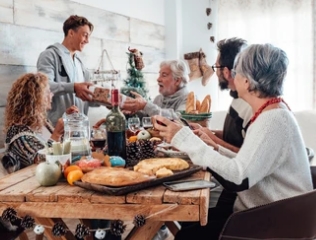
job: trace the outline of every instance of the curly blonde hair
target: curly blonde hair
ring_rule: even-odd
[[[41,73],[27,73],[18,78],[13,84],[7,98],[7,103],[5,111],[5,131],[13,125],[26,125],[30,127],[33,131],[39,131],[44,125],[46,120],[47,94],[44,89],[48,86],[48,80],[47,76]]]

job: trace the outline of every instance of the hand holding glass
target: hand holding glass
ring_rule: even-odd
[[[131,131],[135,134],[134,135],[136,134],[137,130],[139,130],[140,126],[140,119],[137,117],[131,117],[133,118],[129,118],[128,121],[128,127],[130,130]]]

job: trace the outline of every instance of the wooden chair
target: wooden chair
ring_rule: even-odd
[[[225,225],[220,236],[220,240],[247,239],[316,239],[316,190],[304,194],[257,207],[235,213],[230,216]]]

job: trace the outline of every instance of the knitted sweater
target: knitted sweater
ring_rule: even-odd
[[[188,92],[189,94],[187,87],[185,86],[180,89],[175,93],[172,95],[168,96],[164,96],[160,94],[156,97],[155,98],[153,102],[147,102],[147,103],[144,109],[144,112],[150,116],[156,115],[160,115],[171,118],[178,118],[178,114],[175,112],[185,110],[186,103]]]
[[[261,113],[258,118],[249,126],[245,140],[238,154],[236,154],[222,147],[219,147],[219,152],[214,151],[212,147],[208,146],[201,140],[188,128],[184,127],[176,133],[171,142],[172,145],[182,151],[187,152],[193,163],[209,168],[214,176],[226,189],[237,192],[237,198],[234,206],[234,210],[242,210],[301,194],[312,190],[312,184],[308,160],[302,136],[297,123],[293,115],[290,111],[283,109],[274,109]]]

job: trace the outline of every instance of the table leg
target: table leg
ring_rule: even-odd
[[[181,227],[179,223],[177,222],[172,221],[170,222],[165,222],[165,224],[173,235],[174,237],[178,231],[179,231]]]
[[[28,236],[27,236],[26,232],[23,232],[19,235],[19,239],[22,240],[29,240]]]
[[[153,221],[148,220],[144,226],[138,228],[134,227],[128,235],[125,240],[143,240],[152,239],[164,223],[165,222]]]

